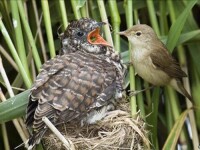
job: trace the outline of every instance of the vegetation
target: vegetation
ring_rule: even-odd
[[[99,21],[109,22],[110,25],[104,26],[104,32],[106,40],[113,44],[116,50],[121,53],[124,63],[129,63],[129,46],[126,38],[121,38],[115,33],[128,28],[137,23],[146,24],[152,26],[160,38],[166,45],[175,58],[179,61],[182,68],[188,75],[188,78],[184,78],[183,83],[187,90],[190,91],[194,101],[193,105],[186,99],[168,87],[160,88],[155,88],[131,97],[130,102],[133,118],[139,110],[141,117],[148,123],[149,139],[152,144],[152,149],[163,149],[165,150],[178,148],[176,146],[186,147],[186,149],[198,149],[200,138],[200,61],[200,35],[199,22],[200,2],[197,0],[108,0],[44,0],[39,1],[33,0],[0,0],[0,53],[0,70],[1,74],[0,81],[1,85],[0,96],[1,101],[6,101],[0,103],[0,121],[1,125],[0,138],[0,149],[8,150],[12,149],[27,139],[28,133],[21,117],[25,115],[25,110],[28,100],[28,96],[30,88],[42,64],[47,60],[53,57],[57,54],[60,47],[60,42],[58,38],[57,30],[60,25],[63,32],[70,21],[76,19],[83,17],[90,17]],[[126,80],[127,90],[139,90],[150,86],[134,73],[134,69],[131,65]]]

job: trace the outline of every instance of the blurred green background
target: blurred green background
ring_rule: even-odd
[[[58,53],[60,46],[60,41],[58,37],[58,33],[63,32],[71,21],[83,17],[89,17],[100,21],[104,21],[110,24],[103,28],[104,37],[109,41],[122,56],[125,63],[129,61],[129,44],[125,38],[120,38],[115,32],[123,31],[135,24],[141,23],[151,25],[159,37],[166,45],[171,53],[179,62],[183,70],[188,74],[188,78],[184,78],[183,83],[187,90],[190,91],[194,101],[193,105],[181,95],[177,93],[169,87],[159,88],[155,88],[139,94],[128,99],[130,102],[133,118],[139,110],[142,118],[146,121],[149,132],[149,139],[152,144],[152,149],[177,149],[178,147],[184,149],[198,149],[200,137],[200,61],[200,1],[196,0],[36,0],[0,0],[0,54],[2,61],[0,61],[0,70],[1,74],[0,79],[0,101],[6,101],[0,103],[0,149],[12,149],[27,139],[28,133],[21,117],[24,116],[28,99],[29,89],[38,73],[40,66],[47,60],[53,57]],[[150,85],[145,82],[139,77],[135,75],[134,68],[130,67],[126,81],[127,90],[138,90],[146,88]]]

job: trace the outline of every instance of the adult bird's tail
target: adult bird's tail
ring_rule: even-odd
[[[172,79],[170,83],[171,86],[177,91],[186,97],[192,102],[192,98],[190,94],[188,93],[179,79]]]

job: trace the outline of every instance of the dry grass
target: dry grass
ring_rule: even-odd
[[[123,150],[150,149],[150,141],[149,143],[147,132],[145,128],[146,126],[144,121],[140,117],[138,113],[134,120],[130,115],[129,103],[123,102],[118,106],[117,110],[110,112],[104,119],[93,125],[85,126],[81,127],[72,123],[65,124],[58,127],[60,132],[72,143],[76,150],[94,150],[92,149],[99,150],[116,150],[118,149]],[[43,143],[47,150],[65,149],[62,144],[55,135],[51,133],[43,139]]]

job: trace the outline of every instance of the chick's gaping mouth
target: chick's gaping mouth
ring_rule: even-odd
[[[88,34],[87,39],[90,44],[98,45],[111,46],[107,41],[103,39],[104,38],[100,36],[100,30],[101,29],[97,28],[95,29]]]

